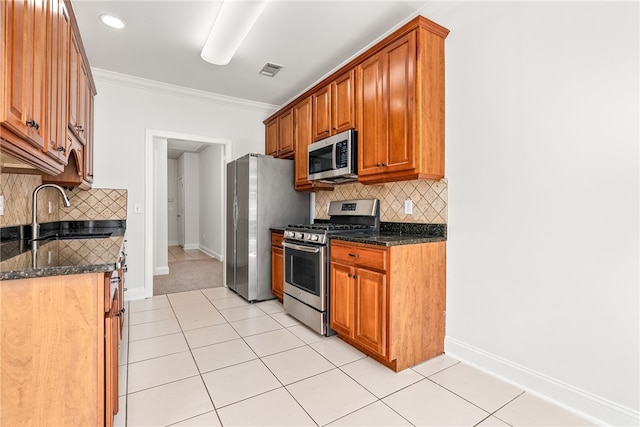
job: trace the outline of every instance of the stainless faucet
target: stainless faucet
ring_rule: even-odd
[[[37,221],[37,195],[40,190],[48,187],[55,188],[61,193],[64,203],[65,207],[70,207],[71,205],[69,200],[67,196],[62,187],[55,184],[43,184],[35,188],[33,192],[32,205],[32,221],[31,225],[32,229],[32,240],[38,239],[40,226]]]

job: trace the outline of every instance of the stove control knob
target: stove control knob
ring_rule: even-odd
[[[309,233],[304,233],[304,240],[311,240],[311,236],[313,236]]]
[[[303,233],[299,232],[295,232],[294,234],[294,238],[297,239],[302,239],[303,237]]]
[[[289,231],[285,231],[284,233],[284,237],[286,238],[290,238],[293,237],[293,232]]]
[[[319,238],[317,234],[313,234],[311,235],[310,236],[310,240],[314,241],[318,241]]]

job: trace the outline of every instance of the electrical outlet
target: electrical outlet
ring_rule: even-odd
[[[0,195],[0,216],[3,216],[4,214],[4,196],[2,195]]]
[[[413,208],[413,203],[411,199],[407,199],[404,203],[404,213],[411,216]]]

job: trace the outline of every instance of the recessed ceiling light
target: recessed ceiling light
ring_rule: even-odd
[[[100,16],[100,20],[106,25],[112,28],[118,29],[122,29],[125,25],[123,21],[118,18],[111,15],[105,14],[104,14]]]

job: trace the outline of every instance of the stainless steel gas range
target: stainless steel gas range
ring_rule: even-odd
[[[284,233],[284,294],[283,301],[285,311],[320,334],[329,336],[335,333],[330,327],[329,308],[329,297],[331,290],[329,271],[330,249],[329,240],[330,236],[349,235],[372,235],[380,233],[380,216],[379,199],[361,199],[356,200],[332,201],[329,206],[329,221],[310,224],[299,224],[287,226]]]

